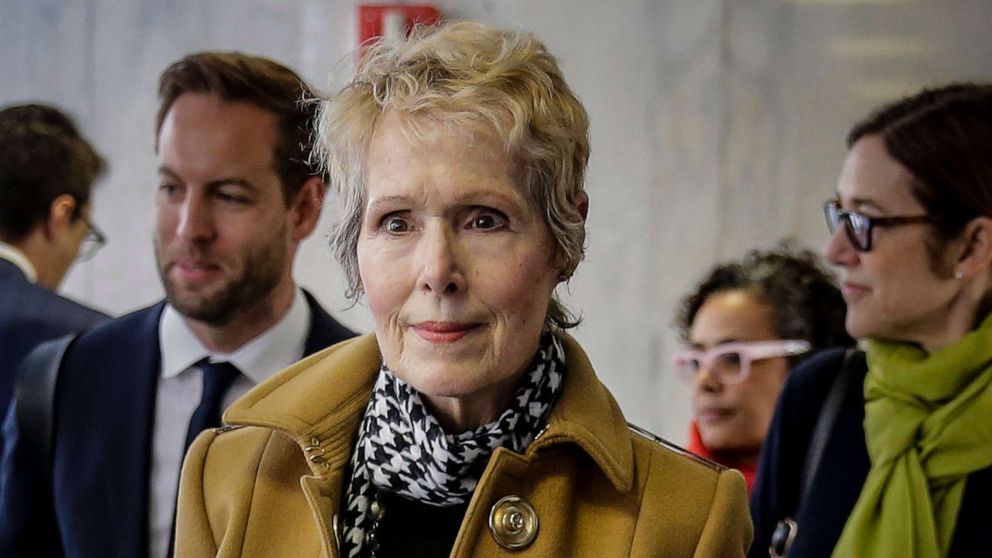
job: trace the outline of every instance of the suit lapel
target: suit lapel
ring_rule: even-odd
[[[58,418],[53,480],[60,523],[71,526],[65,536],[66,546],[80,549],[80,555],[145,556],[149,551],[149,531],[150,466],[157,386],[160,373],[159,319],[165,303],[159,303],[89,332],[74,347],[66,361],[59,379]],[[304,351],[308,355],[354,335],[328,315],[309,293],[305,293],[312,315]]]
[[[112,494],[134,494],[132,498],[122,498],[119,515],[115,524],[127,527],[121,531],[128,534],[127,548],[127,555],[145,555],[149,547],[148,520],[150,484],[150,464],[154,426],[154,413],[161,362],[158,331],[160,311],[150,313],[140,327],[140,335],[135,339],[133,368],[121,371],[121,376],[128,378],[130,389],[117,391],[121,406],[121,419],[131,419],[122,424],[125,438],[121,447],[134,449],[122,459],[119,477],[108,471],[104,478],[110,480]],[[114,482],[116,476],[119,480]]]
[[[58,460],[62,467],[56,474],[56,493],[63,489],[67,506],[57,506],[61,512],[72,514],[71,518],[63,517],[61,523],[78,525],[76,543],[92,548],[92,553],[82,552],[81,555],[142,556],[148,553],[148,520],[150,461],[155,401],[160,365],[158,323],[163,304],[158,304],[92,332],[91,342],[77,344],[60,380],[60,421],[63,425]]]

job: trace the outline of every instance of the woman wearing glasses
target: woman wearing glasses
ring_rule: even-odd
[[[849,151],[839,180],[836,198],[825,205],[828,225],[833,234],[824,253],[842,271],[842,291],[848,306],[846,325],[853,337],[865,339],[867,367],[842,366],[844,355],[833,351],[813,358],[791,374],[778,405],[762,460],[752,503],[757,537],[750,556],[854,557],[893,556],[906,557],[991,556],[992,545],[987,532],[992,523],[992,349],[992,121],[992,85],[957,84],[923,92],[886,107],[854,127],[848,138]],[[826,405],[834,377],[854,377],[834,406]],[[821,419],[831,407],[837,410],[833,421]]]
[[[673,360],[676,371],[693,386],[693,421],[690,426],[689,450],[742,472],[751,489],[759,455],[777,397],[790,367],[814,350],[854,343],[844,329],[844,303],[834,280],[821,266],[815,253],[783,246],[776,251],[750,251],[742,260],[718,264],[684,301],[675,323],[690,349],[677,353]]]

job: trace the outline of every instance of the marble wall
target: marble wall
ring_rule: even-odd
[[[591,200],[588,253],[565,295],[586,320],[575,333],[631,420],[682,442],[688,414],[688,389],[673,378],[665,362],[679,342],[669,323],[680,298],[714,262],[790,236],[803,246],[817,247],[827,238],[819,204],[831,194],[844,152],[842,138],[848,126],[877,103],[947,79],[992,79],[991,3],[984,0],[530,0],[442,0],[435,3],[450,19],[470,19],[531,30],[561,59],[566,75],[591,113],[593,150],[587,185]],[[346,78],[346,61],[356,42],[356,0],[209,0],[0,0],[0,105],[37,98],[68,108],[111,162],[111,171],[96,192],[94,217],[111,241],[93,261],[75,266],[62,289],[67,294],[117,314],[154,302],[162,295],[151,252],[152,193],[155,183],[153,123],[157,74],[184,53],[201,49],[234,49],[271,56],[294,67],[315,84],[332,88]],[[348,325],[366,331],[371,324],[362,305],[350,308],[342,296],[342,278],[325,249],[326,235],[319,231],[305,244],[297,262],[296,277]]]

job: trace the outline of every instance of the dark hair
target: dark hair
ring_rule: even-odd
[[[156,143],[163,122],[173,103],[184,93],[209,93],[225,101],[239,101],[249,103],[272,112],[278,118],[280,135],[274,156],[276,171],[282,183],[285,200],[289,203],[307,179],[321,174],[310,162],[313,142],[313,122],[317,106],[307,100],[314,98],[314,93],[301,77],[290,69],[270,59],[233,52],[200,52],[188,55],[168,67],[160,77],[159,86],[160,105],[156,121]]]
[[[846,305],[832,275],[821,264],[817,255],[808,250],[797,250],[787,243],[781,243],[777,249],[767,251],[751,250],[740,260],[718,264],[696,288],[694,292],[685,298],[674,322],[684,340],[688,341],[690,330],[699,310],[710,297],[718,293],[734,290],[743,290],[753,294],[773,309],[773,328],[780,339],[798,339],[807,341],[816,349],[833,346],[852,346],[854,341],[845,329]],[[792,365],[802,359],[793,357]]]
[[[934,225],[946,240],[955,235],[973,218],[981,215],[992,216],[992,84],[953,83],[938,88],[924,89],[916,94],[882,107],[852,128],[847,137],[848,148],[866,135],[880,134],[889,154],[913,175],[912,193],[929,214],[938,215],[943,219]]]
[[[47,218],[53,201],[60,195],[69,194],[77,201],[74,216],[78,217],[89,201],[93,184],[104,171],[106,165],[103,159],[83,137],[70,117],[55,107],[41,104],[26,104],[7,107],[0,111],[0,238],[15,243],[21,241],[42,221]]]

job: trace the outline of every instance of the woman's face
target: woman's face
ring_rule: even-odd
[[[741,383],[723,383],[705,366],[698,371],[693,382],[693,412],[703,444],[711,451],[756,456],[765,438],[777,397],[788,372],[788,363],[785,356],[752,361],[749,375]],[[715,293],[707,298],[697,313],[690,329],[690,342],[697,349],[706,350],[721,344],[732,342],[765,341],[778,339],[773,324],[773,308],[750,292],[738,289]]]
[[[970,323],[971,316],[961,312],[966,299],[962,295],[962,283],[953,278],[953,270],[949,269],[939,277],[932,267],[925,244],[934,229],[926,223],[892,227],[874,227],[871,251],[857,252],[839,226],[824,249],[824,256],[840,268],[842,294],[847,304],[846,329],[855,338],[871,337],[920,343],[925,348],[942,344],[939,339],[953,327],[952,322],[964,319]],[[838,185],[838,197],[843,210],[860,212],[870,217],[924,215],[926,211],[911,193],[912,174],[889,156],[882,139],[875,134],[856,141],[846,158]],[[938,262],[940,266],[951,268],[948,262]]]
[[[420,137],[405,134],[399,114],[387,112],[377,125],[367,156],[367,202],[357,247],[360,276],[374,320],[378,341],[386,366],[423,395],[443,426],[450,431],[464,430],[493,420],[507,407],[518,379],[535,354],[547,309],[559,272],[553,265],[554,242],[539,210],[515,187],[511,161],[497,142],[427,122]]]

